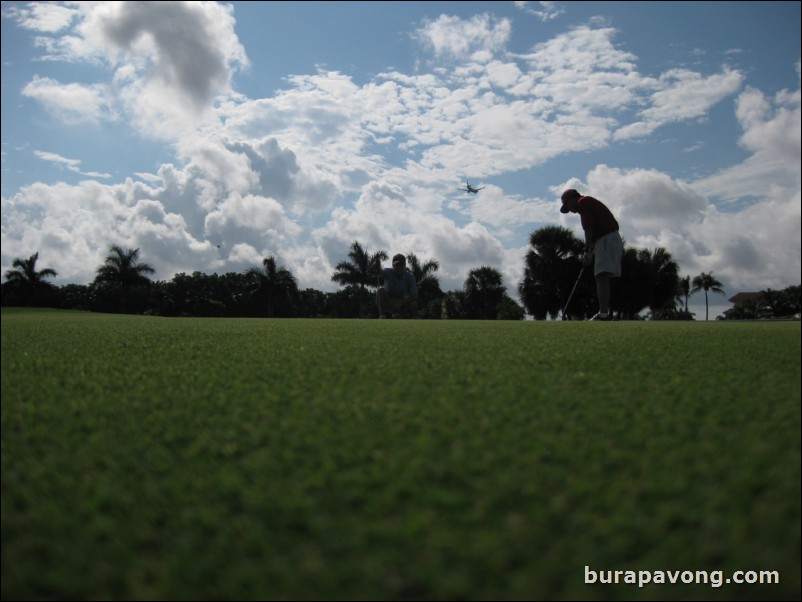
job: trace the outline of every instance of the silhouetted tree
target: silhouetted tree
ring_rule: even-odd
[[[525,312],[524,308],[508,295],[505,292],[501,301],[497,315],[497,320],[525,320]]]
[[[470,270],[464,285],[464,289],[466,296],[468,319],[496,320],[505,292],[502,281],[502,274],[494,268],[485,266]]]
[[[638,251],[638,258],[646,267],[647,279],[645,283],[649,291],[649,307],[653,314],[665,310],[674,310],[676,306],[676,295],[680,285],[678,264],[664,248],[660,247],[651,251],[644,249]]]
[[[407,266],[415,278],[418,288],[418,308],[425,309],[431,301],[442,298],[444,294],[440,288],[438,279],[433,275],[439,268],[439,263],[435,260],[431,259],[421,263],[417,256],[413,253],[407,253]]]
[[[97,269],[95,282],[109,285],[117,289],[119,293],[120,305],[122,313],[126,313],[129,305],[129,297],[134,288],[149,285],[151,281],[144,275],[156,272],[150,265],[143,263],[138,263],[139,249],[131,249],[125,250],[114,244],[110,249],[110,253],[106,258],[104,264]]]
[[[712,272],[708,273],[704,273],[704,272],[694,278],[692,282],[693,287],[691,290],[691,295],[703,289],[705,293],[706,316],[704,320],[708,321],[709,317],[708,291],[712,291],[719,294],[725,294],[723,289],[721,288],[722,284],[712,274]]]
[[[264,303],[267,317],[274,317],[277,312],[281,315],[291,315],[293,307],[298,298],[298,291],[297,282],[290,270],[285,267],[277,267],[275,258],[271,256],[263,259],[263,269],[257,268],[251,268],[245,273],[249,279],[252,296]]]
[[[68,284],[59,288],[58,294],[59,300],[59,307],[66,309],[70,309],[88,311],[92,309],[94,305],[94,288],[86,285]]]
[[[677,293],[677,297],[679,301],[684,302],[684,311],[688,313],[688,301],[691,289],[691,279],[690,275],[680,279],[678,288]]]
[[[760,292],[756,298],[739,302],[730,310],[725,313],[726,319],[734,320],[787,318],[799,316],[802,303],[802,286],[797,285],[781,290],[766,289]]]
[[[760,292],[760,296],[757,300],[759,318],[779,318],[792,316],[800,312],[800,299],[799,286],[796,287],[789,287],[783,290],[774,290],[769,288]]]
[[[545,319],[549,316],[555,319],[563,309],[582,268],[581,258],[585,244],[566,228],[557,226],[549,226],[535,231],[530,235],[529,242],[530,247],[525,257],[524,274],[518,288],[519,295],[527,312],[536,319]],[[582,305],[579,300],[583,295],[583,290],[577,290],[571,304],[575,308]]]
[[[298,313],[299,317],[312,318],[321,317],[327,315],[328,311],[328,299],[326,294],[316,289],[308,288],[299,292]]]
[[[611,310],[617,313],[623,319],[637,319],[641,311],[649,306],[649,289],[644,284],[648,279],[648,268],[639,258],[638,249],[625,246],[622,257],[622,276],[611,281]]]
[[[358,286],[360,290],[358,304],[360,317],[364,316],[364,309],[366,294],[366,286],[378,288],[381,262],[388,259],[388,254],[384,251],[379,251],[371,255],[358,241],[353,241],[348,257],[351,261],[344,261],[337,264],[331,280],[345,286]]]
[[[43,302],[50,301],[55,291],[53,285],[44,279],[57,276],[57,272],[49,267],[41,270],[36,270],[38,251],[27,259],[15,258],[12,263],[14,269],[8,270],[5,274],[7,281],[5,288],[6,293],[11,293],[14,303],[26,306],[36,306]]]

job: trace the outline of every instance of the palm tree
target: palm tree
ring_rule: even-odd
[[[123,250],[120,246],[114,245],[110,247],[110,254],[106,257],[104,265],[97,269],[95,283],[108,283],[120,287],[122,313],[126,313],[128,297],[132,288],[138,285],[148,285],[151,281],[144,275],[156,272],[150,265],[137,262],[139,249],[133,249]]]
[[[539,319],[544,319],[549,315],[553,318],[557,317],[564,306],[581,270],[581,256],[585,245],[569,229],[557,226],[549,226],[534,231],[529,238],[530,247],[525,257],[524,275],[518,287],[519,295],[528,313]]]
[[[417,284],[419,297],[418,301],[419,307],[425,308],[429,301],[443,296],[438,279],[433,275],[439,268],[439,263],[435,260],[431,259],[422,264],[414,253],[407,253],[407,266],[414,276]]]
[[[497,319],[500,306],[505,295],[505,290],[502,283],[502,274],[496,269],[486,266],[481,267],[470,270],[464,285],[468,310],[468,318],[473,319]]]
[[[707,322],[709,318],[708,293],[709,290],[723,295],[725,291],[721,288],[722,284],[711,273],[704,273],[704,272],[694,278],[692,282],[693,287],[690,292],[693,294],[701,290],[705,290],[706,318],[705,318]]]
[[[679,280],[679,283],[677,291],[677,296],[678,300],[683,301],[684,299],[684,310],[687,314],[688,310],[688,299],[690,294],[691,288],[691,276],[687,276]]]
[[[629,319],[637,319],[642,310],[650,306],[651,290],[647,284],[650,280],[650,264],[643,262],[642,250],[631,247],[625,247],[622,257],[622,274],[620,278],[615,279],[615,283],[612,288],[611,303],[611,309],[619,313],[622,318]],[[649,259],[651,254],[647,252]]]
[[[38,251],[26,260],[18,258],[14,259],[12,265],[15,269],[7,271],[5,275],[9,285],[12,289],[17,289],[25,298],[26,305],[30,305],[34,304],[38,294],[42,292],[52,290],[53,285],[45,281],[45,278],[57,276],[57,272],[49,267],[39,271],[36,270],[36,263],[38,260]]]
[[[678,264],[665,248],[660,247],[651,252],[647,250],[639,250],[639,257],[648,268],[649,306],[653,314],[662,310],[675,310],[675,298],[679,280],[678,274],[679,270]]]
[[[360,290],[359,303],[359,314],[361,318],[364,314],[364,299],[366,291],[366,286],[374,286],[378,289],[379,283],[381,262],[388,259],[388,254],[384,251],[378,251],[372,255],[357,241],[353,241],[349,255],[350,261],[344,261],[337,264],[331,280],[345,286],[359,286]]]
[[[275,258],[271,256],[266,258],[262,262],[264,269],[254,267],[247,270],[246,275],[251,282],[251,289],[254,296],[265,300],[268,317],[274,317],[277,307],[281,309],[290,308],[292,300],[298,296],[298,289],[297,282],[290,270],[284,267],[277,267]]]

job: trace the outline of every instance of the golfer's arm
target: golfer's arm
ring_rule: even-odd
[[[585,251],[588,253],[592,253],[594,249],[593,246],[593,228],[589,228],[584,231],[585,237]]]

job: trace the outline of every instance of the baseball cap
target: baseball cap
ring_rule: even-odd
[[[397,254],[393,257],[392,262],[393,265],[400,264],[404,265],[406,264],[406,260],[404,255],[402,254]]]
[[[563,204],[560,210],[561,213],[566,214],[570,211],[565,205],[566,201],[572,198],[577,198],[581,197],[580,193],[574,189],[568,189],[563,192],[561,196],[561,200]]]

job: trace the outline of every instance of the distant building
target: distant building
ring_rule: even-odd
[[[731,315],[738,310],[739,306],[752,301],[756,301],[761,298],[763,292],[739,292],[728,300],[735,306],[723,312],[723,319],[731,319]]]
[[[762,292],[742,292],[738,293],[728,300],[735,305],[741,303],[758,299],[762,296]]]

